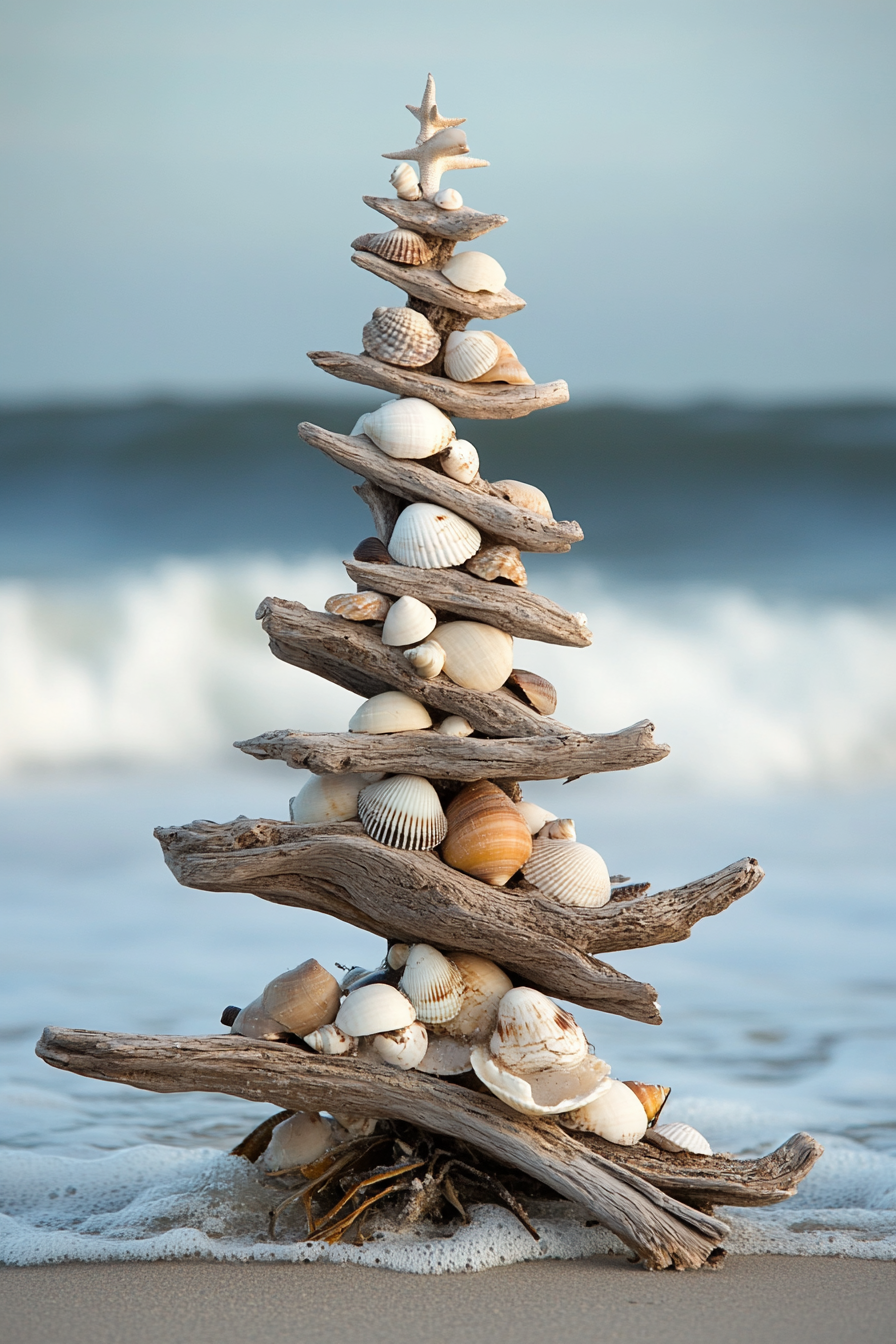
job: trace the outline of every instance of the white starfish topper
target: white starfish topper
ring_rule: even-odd
[[[420,123],[421,129],[414,148],[399,152],[387,153],[382,156],[392,160],[412,160],[418,163],[420,175],[420,187],[424,198],[431,200],[439,190],[441,176],[445,171],[489,166],[488,161],[469,158],[465,132],[456,129],[466,118],[453,119],[440,116],[435,100],[435,84],[431,72],[428,76],[421,106],[406,105]]]

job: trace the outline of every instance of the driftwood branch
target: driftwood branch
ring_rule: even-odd
[[[372,517],[376,534],[387,546],[398,517],[408,502],[387,491],[372,481],[366,480],[361,484],[353,487],[354,491],[369,507]]]
[[[293,1111],[337,1110],[342,1113],[398,1119],[469,1143],[498,1161],[516,1167],[581,1205],[636,1252],[648,1268],[698,1268],[728,1234],[725,1224],[670,1197],[629,1169],[617,1165],[549,1121],[528,1121],[514,1114],[495,1098],[430,1077],[351,1059],[304,1054],[285,1044],[250,1042],[237,1037],[151,1037],[47,1027],[37,1047],[37,1055],[54,1068],[158,1092],[206,1091],[223,1092]]]
[[[500,215],[489,215],[464,207],[455,211],[445,211],[425,200],[411,202],[396,198],[379,198],[371,196],[362,196],[364,203],[385,216],[398,226],[426,235],[432,235],[457,242],[470,241],[506,223],[507,217]]]
[[[486,291],[468,292],[452,284],[440,271],[421,266],[409,266],[389,261],[373,253],[361,251],[353,253],[352,260],[359,267],[396,286],[411,295],[430,303],[454,310],[470,318],[496,320],[519,311],[525,307],[525,301],[505,288],[496,294]]]
[[[298,434],[307,443],[323,452],[338,464],[405,500],[430,502],[449,509],[463,517],[492,538],[511,543],[522,551],[563,553],[584,536],[577,522],[554,520],[514,505],[490,492],[486,482],[475,487],[456,482],[442,473],[414,461],[392,459],[375,447],[366,436],[348,437],[305,422],[298,426]]]

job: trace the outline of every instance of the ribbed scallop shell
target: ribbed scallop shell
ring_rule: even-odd
[[[500,1001],[512,987],[512,982],[505,972],[492,961],[467,952],[452,952],[451,959],[461,976],[464,986],[463,1000],[460,1008],[454,1017],[443,1024],[443,1030],[453,1036],[465,1037],[473,1041],[488,1039],[496,1026]]]
[[[385,404],[363,417],[363,432],[375,445],[392,458],[418,460],[443,452],[456,436],[453,422],[440,410],[422,398],[403,398]]]
[[[547,822],[556,820],[555,815],[534,803],[524,800],[516,805],[522,813],[533,836],[537,834]]]
[[[392,308],[382,307],[376,309],[370,321],[362,329],[362,339],[365,351],[374,358],[400,367],[417,368],[432,361],[441,348],[441,341],[437,332],[423,315],[410,308]]]
[[[404,651],[404,656],[414,668],[415,672],[422,678],[429,680],[438,676],[444,666],[445,656],[444,651],[436,641],[428,641],[416,647]]]
[[[446,652],[444,671],[451,681],[464,688],[483,691],[494,691],[503,685],[513,669],[513,638],[505,632],[478,622],[456,621],[437,626],[432,635]]]
[[[696,1154],[707,1156],[712,1156],[711,1146],[704,1136],[691,1126],[681,1122],[669,1122],[662,1124],[658,1124],[654,1127],[653,1132],[664,1137],[686,1151]]]
[[[506,282],[506,273],[496,260],[487,254],[476,250],[453,254],[442,268],[442,273],[453,285],[467,292],[481,292],[500,293]]]
[[[398,1030],[411,1024],[415,1019],[414,1009],[409,1000],[396,988],[382,983],[362,987],[350,993],[341,1005],[336,1020],[336,1026],[347,1035],[358,1037],[370,1036]]]
[[[525,986],[507,991],[499,1004],[497,1022],[490,1043],[490,1051],[505,1068],[523,1074],[551,1067],[574,1067],[588,1056],[588,1044],[583,1032],[573,1016],[539,991]]]
[[[671,1088],[658,1085],[629,1080],[623,1080],[625,1086],[633,1092],[641,1103],[647,1115],[649,1123],[654,1124],[670,1095]]]
[[[428,569],[453,567],[461,564],[478,550],[481,540],[479,532],[463,518],[438,505],[421,502],[412,504],[401,513],[396,521],[388,547],[389,553],[395,561],[403,565]]]
[[[485,546],[465,564],[465,569],[486,581],[506,580],[515,585],[523,587],[527,586],[527,574],[521,560],[518,548],[504,544]]]
[[[326,599],[325,608],[327,612],[355,622],[370,621],[381,622],[385,620],[393,603],[393,599],[383,594],[371,591],[357,593],[338,594]]]
[[[444,452],[441,458],[441,466],[445,475],[458,482],[468,484],[475,479],[479,471],[479,455],[473,444],[464,440],[455,440],[453,444]]]
[[[425,1055],[417,1066],[418,1071],[439,1076],[455,1076],[471,1070],[471,1048],[469,1043],[452,1037],[429,1033],[428,1047]]]
[[[507,342],[492,333],[487,333],[494,341],[498,347],[499,353],[497,362],[487,371],[474,380],[479,383],[504,382],[510,384],[533,384],[534,380],[529,375],[520,362],[512,348]]]
[[[394,601],[385,620],[382,635],[382,643],[391,646],[407,646],[423,640],[434,630],[437,623],[435,613],[425,604],[413,596],[405,595]]]
[[[333,1130],[329,1120],[316,1113],[297,1112],[276,1126],[264,1155],[264,1165],[270,1172],[305,1166],[319,1159],[334,1142]]]
[[[412,266],[425,266],[432,258],[432,248],[421,235],[407,229],[397,228],[388,232],[363,234],[352,242],[353,249],[369,252],[381,256],[386,260]]]
[[[373,696],[362,704],[349,721],[349,730],[353,732],[388,733],[427,729],[431,724],[431,718],[425,706],[399,691],[389,691]]]
[[[466,382],[475,380],[493,368],[499,357],[499,350],[493,338],[487,333],[476,331],[472,332],[452,332],[448,337],[445,344],[444,367],[446,374],[455,381]]]
[[[264,1012],[295,1034],[303,1037],[325,1024],[333,1021],[339,1007],[340,987],[336,979],[312,958],[272,980],[265,988],[262,995],[262,1004]]]
[[[557,703],[557,689],[545,678],[538,674],[522,669],[514,668],[505,684],[541,715],[551,715],[555,711]]]
[[[374,1035],[371,1043],[372,1049],[376,1056],[387,1064],[406,1070],[416,1067],[425,1056],[428,1045],[428,1034],[425,1027],[421,1021],[415,1021],[409,1025],[392,1032]]]
[[[416,944],[411,947],[402,974],[401,987],[413,1003],[418,1019],[423,1023],[436,1025],[449,1021],[460,1010],[464,996],[464,981],[457,967],[437,949],[425,944]]]
[[[530,859],[523,868],[524,876],[544,895],[568,906],[597,907],[605,905],[610,897],[609,873],[603,858],[588,846],[574,841],[536,839]]]
[[[523,865],[531,852],[532,843],[527,824],[516,807],[499,787],[487,780],[480,780],[464,787],[447,806],[447,832],[442,849],[442,857],[445,863],[490,885],[503,887]]]
[[[643,1106],[637,1096],[623,1083],[616,1080],[610,1080],[610,1085],[597,1098],[564,1116],[562,1124],[570,1129],[594,1133],[610,1142],[623,1146],[632,1146],[642,1139],[648,1128],[648,1119]]]
[[[438,726],[436,730],[441,735],[460,737],[470,736],[475,731],[471,724],[461,716],[452,715],[446,717]]]
[[[312,776],[295,797],[290,800],[290,816],[294,824],[303,825],[335,821],[353,820],[357,815],[358,796],[366,783],[360,774],[346,773]]]
[[[553,518],[550,504],[545,494],[538,488],[524,482],[508,479],[490,483],[492,490],[517,507],[536,513],[551,519]]]
[[[374,839],[393,848],[405,850],[426,850],[436,848],[445,837],[448,824],[436,791],[428,780],[410,775],[397,775],[366,787],[359,797],[358,812],[365,831]]]
[[[514,1109],[527,1115],[559,1115],[583,1106],[601,1094],[608,1084],[609,1064],[588,1054],[576,1065],[569,1067],[549,1067],[522,1076],[506,1068],[491,1054],[486,1046],[474,1045],[471,1051],[471,1064],[477,1076],[489,1090]]]

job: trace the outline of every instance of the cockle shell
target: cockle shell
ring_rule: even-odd
[[[438,950],[426,944],[415,944],[410,949],[402,975],[401,988],[410,999],[421,1022],[436,1025],[447,1022],[454,1017],[460,1009],[464,998],[464,981],[457,967]]]
[[[668,1122],[654,1126],[653,1132],[664,1137],[687,1152],[705,1156],[712,1156],[712,1150],[709,1143],[702,1134],[691,1126],[681,1122]]]
[[[520,1075],[503,1067],[484,1045],[474,1045],[471,1050],[471,1065],[480,1081],[494,1094],[512,1108],[524,1114],[535,1115],[557,1115],[574,1110],[599,1096],[608,1083],[609,1064],[589,1054],[578,1065],[567,1068],[549,1068]]]
[[[406,200],[417,200],[422,198],[422,192],[417,177],[409,163],[402,162],[395,167],[390,175],[390,183],[395,188],[398,198]]]
[[[396,308],[378,307],[363,328],[362,339],[365,351],[374,358],[400,367],[413,368],[421,367],[434,359],[441,347],[441,340],[435,329],[424,315],[406,307]]]
[[[526,822],[517,808],[499,787],[487,780],[480,780],[463,788],[447,805],[447,833],[441,852],[445,863],[492,886],[504,886],[525,863],[531,852],[532,842]]]
[[[467,292],[487,291],[495,294],[500,293],[506,283],[506,274],[498,262],[487,254],[476,250],[453,254],[442,268],[442,274],[455,286]]]
[[[435,193],[432,198],[432,203],[444,210],[456,210],[462,208],[463,204],[463,199],[460,193],[456,189],[450,188],[446,188]]]
[[[513,669],[505,684],[541,715],[551,715],[555,711],[557,703],[557,689],[545,678],[535,673],[522,669]]]
[[[431,718],[425,706],[400,691],[389,691],[373,696],[362,704],[349,721],[349,732],[391,733],[425,729],[431,726]]]
[[[325,1025],[304,1037],[305,1043],[318,1053],[335,1056],[345,1055],[353,1052],[357,1046],[357,1039],[347,1035],[338,1028],[334,1023]]]
[[[310,778],[297,795],[290,800],[290,816],[294,824],[303,825],[336,821],[353,820],[357,815],[357,802],[359,793],[366,785],[361,775],[352,773],[339,774],[331,773]]]
[[[405,850],[426,850],[436,848],[445,836],[448,824],[436,791],[427,779],[411,775],[396,775],[367,787],[360,795],[358,803],[359,816],[367,834],[390,847]]]
[[[412,1004],[397,988],[383,984],[374,984],[361,987],[351,992],[343,1002],[336,1017],[336,1026],[347,1035],[358,1037],[370,1036],[398,1030],[411,1024],[416,1019]]]
[[[327,612],[355,622],[370,621],[381,622],[385,620],[393,603],[393,599],[383,594],[369,591],[334,595],[326,600],[325,607]]]
[[[576,836],[575,824],[572,818],[556,819],[556,818],[545,823],[537,833],[536,838],[540,840],[555,840],[576,841]]]
[[[287,1027],[270,1017],[264,1010],[261,995],[238,1012],[231,1026],[231,1033],[254,1039],[278,1039],[287,1033]]]
[[[492,490],[515,506],[543,516],[552,519],[553,517],[549,501],[543,492],[538,488],[523,482],[508,479],[490,483]]]
[[[416,1067],[425,1056],[428,1045],[428,1034],[426,1028],[421,1021],[415,1021],[409,1025],[392,1032],[378,1034],[373,1037],[371,1044],[373,1051],[383,1062],[405,1070]]]
[[[320,1158],[334,1142],[333,1130],[329,1120],[316,1113],[297,1112],[276,1126],[264,1155],[264,1165],[271,1171],[276,1171],[306,1166]]]
[[[430,503],[418,502],[410,505],[400,514],[395,524],[388,548],[391,557],[400,564],[428,569],[453,567],[461,564],[478,550],[481,540],[479,532],[464,519],[444,508]]]
[[[414,266],[425,266],[432,258],[432,247],[421,235],[410,230],[397,228],[388,232],[364,234],[354,240],[351,246],[355,249],[378,255],[389,261]]]
[[[494,627],[472,621],[455,621],[436,626],[433,636],[445,651],[444,673],[456,684],[464,688],[483,691],[495,691],[505,683],[513,668],[513,637]]]
[[[445,475],[458,482],[468,484],[474,480],[478,474],[479,468],[479,456],[477,450],[470,442],[463,440],[455,440],[443,454],[441,458],[441,466]]]
[[[503,580],[518,586],[527,586],[527,574],[521,560],[518,548],[504,544],[484,546],[476,555],[466,562],[465,567],[469,572],[487,581]]]
[[[450,959],[462,978],[464,988],[461,1006],[453,1018],[441,1024],[441,1030],[453,1036],[479,1041],[487,1039],[495,1029],[500,1002],[513,985],[505,972],[492,961],[467,952],[452,952]]]
[[[441,1034],[437,1035],[430,1032],[426,1054],[417,1066],[419,1071],[440,1076],[454,1076],[467,1072],[471,1069],[471,1046],[469,1042]]]
[[[625,1086],[629,1088],[639,1099],[647,1115],[649,1124],[654,1125],[671,1092],[671,1088],[658,1085],[629,1080],[623,1080]]]
[[[389,967],[396,971],[401,970],[405,964],[411,947],[405,943],[398,942],[391,945],[387,954],[386,960]]]
[[[410,663],[421,678],[429,680],[438,676],[444,666],[445,654],[441,646],[434,640],[404,651],[404,656]]]
[[[439,734],[450,736],[463,737],[470,736],[475,730],[467,720],[460,716],[450,714],[438,726],[436,730]]]
[[[548,822],[556,820],[555,814],[551,813],[537,804],[524,800],[516,805],[525,818],[531,834],[536,835]]]
[[[293,969],[278,976],[265,987],[262,997],[262,1005],[265,1012],[292,1032],[303,1037],[322,1026],[333,1021],[339,1007],[340,987],[336,979],[312,957]]]
[[[512,348],[506,341],[492,333],[488,333],[498,347],[499,353],[497,362],[487,371],[472,381],[480,383],[503,382],[510,384],[530,384],[534,382],[520,362]]]
[[[642,1139],[648,1127],[648,1119],[643,1106],[635,1093],[623,1083],[616,1080],[609,1080],[609,1086],[597,1098],[566,1115],[561,1122],[567,1128],[594,1133],[610,1142],[623,1146],[632,1146]]]
[[[384,543],[377,537],[369,537],[362,540],[353,550],[353,558],[361,562],[372,563],[391,564],[392,560]]]
[[[545,896],[569,906],[598,907],[606,904],[610,896],[609,874],[605,862],[596,851],[580,842],[539,838],[534,843],[531,857],[523,868],[524,876]]]
[[[491,1052],[504,1067],[522,1073],[553,1067],[574,1067],[588,1055],[588,1043],[581,1028],[570,1013],[563,1009],[543,993],[527,986],[508,990],[499,1002],[496,1026],[490,1042]]]
[[[455,331],[448,336],[444,349],[444,368],[447,375],[455,381],[470,382],[487,372],[498,362],[499,350],[493,338],[487,333],[476,331],[471,332]]]
[[[453,423],[440,409],[420,398],[408,397],[386,403],[363,417],[363,432],[373,443],[390,457],[398,459],[420,460],[443,452],[456,436]]]
[[[436,615],[427,605],[410,595],[400,597],[393,603],[385,620],[382,635],[383,644],[394,646],[402,646],[411,645],[423,640],[433,631],[437,623]]]

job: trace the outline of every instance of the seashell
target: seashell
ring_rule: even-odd
[[[469,572],[487,581],[504,580],[519,586],[527,586],[527,575],[521,560],[518,548],[510,545],[498,544],[484,546],[476,555],[466,562],[465,567]]]
[[[425,706],[401,692],[389,691],[373,696],[362,704],[349,721],[349,732],[392,733],[425,729],[431,726],[431,718]]]
[[[279,1022],[271,1018],[263,1009],[262,996],[259,997],[238,1012],[231,1025],[231,1033],[254,1039],[266,1039],[270,1040],[282,1038],[288,1030]]]
[[[466,440],[455,440],[443,454],[441,458],[441,466],[444,473],[452,479],[461,483],[469,484],[475,479],[479,471],[479,456],[475,447]]]
[[[653,1132],[664,1137],[685,1151],[704,1156],[712,1156],[711,1146],[702,1134],[691,1126],[681,1122],[669,1122],[662,1124],[658,1124],[654,1126]]]
[[[455,331],[448,336],[444,349],[444,368],[447,376],[456,381],[469,382],[488,372],[498,362],[499,352],[495,342],[488,333],[476,331],[471,332]]]
[[[425,1024],[439,1025],[452,1019],[460,1011],[464,996],[464,981],[456,966],[439,951],[427,944],[412,945],[402,974],[401,987],[414,1006],[418,1019]]]
[[[625,1085],[637,1096],[645,1111],[650,1125],[654,1124],[663,1108],[671,1092],[671,1088],[657,1085],[627,1080],[623,1080]]]
[[[439,675],[444,665],[445,659],[444,649],[434,640],[423,643],[415,648],[405,650],[404,656],[414,668],[415,672],[423,679],[432,679]]]
[[[354,984],[369,974],[366,968],[358,966],[353,966],[345,972],[340,983],[340,989],[342,994],[347,994]]]
[[[331,1111],[332,1117],[339,1127],[351,1139],[371,1136],[375,1133],[378,1123],[378,1118],[352,1116],[345,1113]]]
[[[441,209],[450,211],[462,208],[463,204],[463,199],[459,192],[452,188],[448,188],[439,191],[432,196],[432,203]]]
[[[264,1164],[271,1172],[307,1166],[321,1157],[334,1142],[333,1130],[329,1120],[316,1113],[297,1112],[276,1126],[264,1155]]]
[[[327,612],[355,622],[366,621],[374,621],[381,622],[385,620],[394,601],[386,595],[369,591],[334,595],[327,600],[324,607]]]
[[[358,815],[357,806],[358,795],[366,783],[360,775],[351,773],[339,774],[334,773],[311,777],[296,796],[290,800],[290,817],[294,824],[301,825],[354,819]]]
[[[374,984],[361,987],[351,992],[343,1002],[336,1017],[336,1026],[347,1035],[358,1037],[370,1036],[398,1030],[411,1024],[415,1019],[414,1009],[409,1000],[396,988],[383,984]]]
[[[588,624],[588,619],[586,614],[582,612],[572,612],[573,619],[578,625],[586,629]]]
[[[426,638],[434,629],[437,623],[436,615],[429,607],[413,596],[405,595],[394,601],[384,624],[382,635],[383,644],[394,646],[402,646],[411,645]]]
[[[478,550],[481,540],[479,532],[463,518],[435,504],[421,502],[409,505],[399,516],[395,524],[388,548],[390,556],[400,564],[429,569],[450,567],[460,565]]]
[[[572,818],[556,819],[547,822],[537,833],[536,838],[542,840],[557,840],[576,841],[576,836],[575,824]]]
[[[499,1005],[504,996],[512,987],[512,982],[505,972],[492,961],[467,952],[453,952],[450,959],[460,974],[464,985],[463,999],[459,1010],[454,1017],[442,1024],[441,1029],[452,1036],[463,1037],[471,1041],[486,1040],[496,1028]]]
[[[445,837],[448,825],[437,792],[427,779],[411,775],[396,775],[369,786],[360,794],[358,805],[359,816],[367,834],[387,846],[403,850],[426,850],[436,848]]]
[[[439,734],[460,737],[470,736],[475,730],[469,722],[461,716],[452,715],[446,717],[438,726],[436,730]]]
[[[492,490],[517,507],[554,519],[548,499],[540,489],[526,483],[508,479],[490,483]]]
[[[371,1042],[373,1052],[385,1063],[407,1070],[416,1067],[425,1056],[428,1045],[428,1033],[422,1022],[416,1021],[393,1032],[377,1034]]]
[[[518,359],[512,348],[507,342],[491,333],[487,333],[495,342],[498,347],[499,353],[497,363],[485,373],[473,380],[480,383],[491,382],[504,382],[510,384],[533,384],[534,380],[529,375]]]
[[[524,1075],[517,1074],[503,1067],[484,1045],[474,1045],[471,1050],[471,1064],[478,1078],[492,1092],[513,1109],[527,1115],[557,1115],[577,1109],[598,1097],[608,1084],[609,1064],[588,1054],[580,1064],[566,1068],[548,1068]]]
[[[590,1102],[565,1115],[561,1123],[567,1128],[594,1133],[610,1142],[623,1146],[632,1146],[642,1139],[648,1127],[648,1119],[643,1106],[634,1092],[623,1083],[616,1080],[609,1080],[609,1086]]]
[[[402,162],[395,167],[390,175],[390,183],[395,188],[398,198],[406,200],[417,200],[422,198],[422,192],[416,175],[408,162]]]
[[[455,437],[455,429],[451,420],[435,406],[423,399],[410,397],[388,402],[363,417],[364,432],[371,441],[391,458],[420,460],[442,452]]]
[[[485,291],[496,294],[501,292],[506,283],[506,274],[498,262],[487,254],[477,251],[466,252],[453,254],[442,268],[442,273],[454,286],[468,292],[476,292]]]
[[[525,1073],[553,1067],[575,1067],[588,1055],[588,1043],[581,1028],[570,1013],[563,1009],[543,993],[527,986],[508,990],[499,1003],[496,1027],[490,1041],[490,1051],[504,1067],[516,1072]]]
[[[536,835],[546,823],[557,820],[554,814],[534,803],[524,800],[516,805],[519,811],[523,814],[532,835]]]
[[[527,823],[517,808],[499,787],[487,780],[480,780],[464,787],[447,806],[447,833],[441,852],[445,863],[492,886],[503,886],[525,863],[531,853],[532,842]]]
[[[392,944],[389,949],[386,960],[389,967],[396,971],[401,970],[405,964],[410,948],[409,944],[397,942]]]
[[[336,979],[312,958],[272,980],[265,988],[262,995],[262,1004],[264,1011],[292,1032],[303,1037],[322,1026],[333,1021],[339,1007],[340,987]]]
[[[492,626],[470,621],[455,621],[435,626],[434,637],[445,651],[444,673],[456,684],[464,688],[483,691],[493,691],[504,685],[511,672],[513,664],[513,636]]]
[[[391,564],[392,560],[384,543],[377,537],[370,537],[362,540],[353,550],[353,558],[361,562],[372,563]]]
[[[338,1056],[353,1053],[357,1047],[357,1039],[347,1035],[338,1028],[334,1022],[323,1026],[303,1038],[310,1047],[317,1052],[326,1055]]]
[[[352,975],[347,991],[344,987],[343,992],[352,992],[364,986],[371,984],[387,984],[394,987],[398,985],[400,977],[398,973],[391,969],[386,963],[371,971],[363,971],[358,976]],[[348,975],[343,979],[348,981]]]
[[[419,234],[407,229],[397,228],[388,232],[363,234],[351,243],[354,249],[373,253],[393,262],[415,266],[424,266],[433,258],[432,246]]]
[[[406,307],[395,308],[378,307],[363,328],[362,339],[365,351],[374,358],[399,367],[418,368],[432,361],[441,349],[441,340],[435,329],[424,315]]]
[[[605,862],[596,851],[581,843],[567,840],[537,839],[534,844],[531,857],[523,868],[524,876],[545,896],[569,906],[598,907],[607,903],[610,895],[609,875]]]
[[[418,1071],[441,1076],[454,1076],[467,1072],[471,1069],[471,1047],[469,1042],[451,1037],[429,1033],[428,1047],[425,1056],[417,1065]]]
[[[540,714],[549,716],[554,713],[557,703],[557,695],[556,688],[546,678],[523,669],[513,669],[505,684]]]

